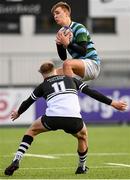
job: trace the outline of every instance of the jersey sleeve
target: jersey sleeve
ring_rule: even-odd
[[[67,48],[71,49],[83,56],[85,56],[87,49],[87,42],[83,41],[79,43],[72,43],[71,41]]]
[[[25,112],[37,99],[37,98],[42,97],[43,94],[42,89],[42,84],[39,85],[39,86],[35,88],[35,89],[31,94],[29,97],[30,98],[28,98],[24,101],[23,101],[18,110],[18,114],[21,114]]]
[[[76,79],[74,79],[74,81],[78,90],[81,90],[79,91],[95,99],[100,102],[104,103],[108,105],[110,105],[112,101],[112,99],[111,99],[99,92],[93,89],[90,89],[86,83]]]
[[[31,98],[35,101],[39,98],[43,96],[43,83],[42,83],[38,86],[37,86],[31,94]]]
[[[57,48],[58,56],[59,54],[60,59],[64,61],[65,60],[67,59],[67,54],[66,49],[62,46],[64,45],[60,45],[56,44]]]
[[[73,80],[76,86],[76,89],[79,90],[79,87],[83,84],[84,84],[83,82],[75,78],[73,78]],[[85,84],[85,85],[86,85],[87,84]]]

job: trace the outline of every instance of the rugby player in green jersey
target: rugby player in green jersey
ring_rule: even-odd
[[[71,16],[71,9],[69,5],[65,2],[59,2],[53,6],[51,10],[52,13],[54,18],[55,22],[62,27],[69,28],[71,29],[70,33],[67,33],[67,35],[62,31],[58,31],[56,36],[56,40],[57,50],[60,58],[64,61],[63,66],[62,68],[58,68],[57,70],[58,74],[64,74],[72,77],[73,76],[77,77],[76,76],[76,75],[83,79],[88,80],[92,80],[98,77],[98,76],[100,72],[100,59],[95,48],[94,49],[94,44],[91,39],[90,35],[86,27],[82,24],[72,21]],[[67,54],[66,50],[68,51],[72,58],[73,59],[67,59]],[[72,35],[73,32],[73,37],[70,41],[70,36]]]

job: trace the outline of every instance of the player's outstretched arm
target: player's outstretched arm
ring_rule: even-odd
[[[125,111],[127,108],[127,103],[123,101],[119,101],[113,100],[112,99],[111,106],[120,111]]]
[[[13,122],[15,119],[16,119],[30,107],[37,99],[38,98],[42,96],[42,84],[38,85],[40,86],[37,86],[33,92],[33,94],[32,92],[30,97],[29,95],[29,99],[28,97],[25,101],[23,101],[18,110],[19,111],[13,111],[11,114],[11,118]]]
[[[125,111],[127,108],[127,103],[123,101],[117,101],[110,98],[95,90],[91,89],[86,86],[83,90],[82,92],[83,92],[93,98],[99,101],[108,105],[110,105],[114,108],[120,111]]]
[[[27,110],[27,109],[36,101],[31,98],[31,97],[31,95],[27,100],[23,101],[18,110],[19,111],[12,111],[11,116],[12,121],[16,120],[19,116]]]
[[[104,103],[111,106],[116,109],[120,111],[124,111],[126,110],[128,105],[127,104],[125,101],[120,101],[122,100],[118,101],[114,100],[108,97],[97,91],[93,89],[90,89],[87,84],[74,78],[73,78],[75,83],[77,87],[77,89],[78,89],[85,94],[95,99],[100,102]]]

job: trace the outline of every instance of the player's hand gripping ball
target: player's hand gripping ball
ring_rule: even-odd
[[[63,32],[65,36],[69,34],[70,38],[70,41],[72,41],[73,37],[73,33],[71,28],[67,26],[62,27],[59,31],[59,32]]]

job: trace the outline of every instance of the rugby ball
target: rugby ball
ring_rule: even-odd
[[[59,31],[59,32],[63,32],[65,36],[69,34],[70,34],[70,41],[72,41],[73,35],[72,29],[71,28],[67,26],[63,26]]]

